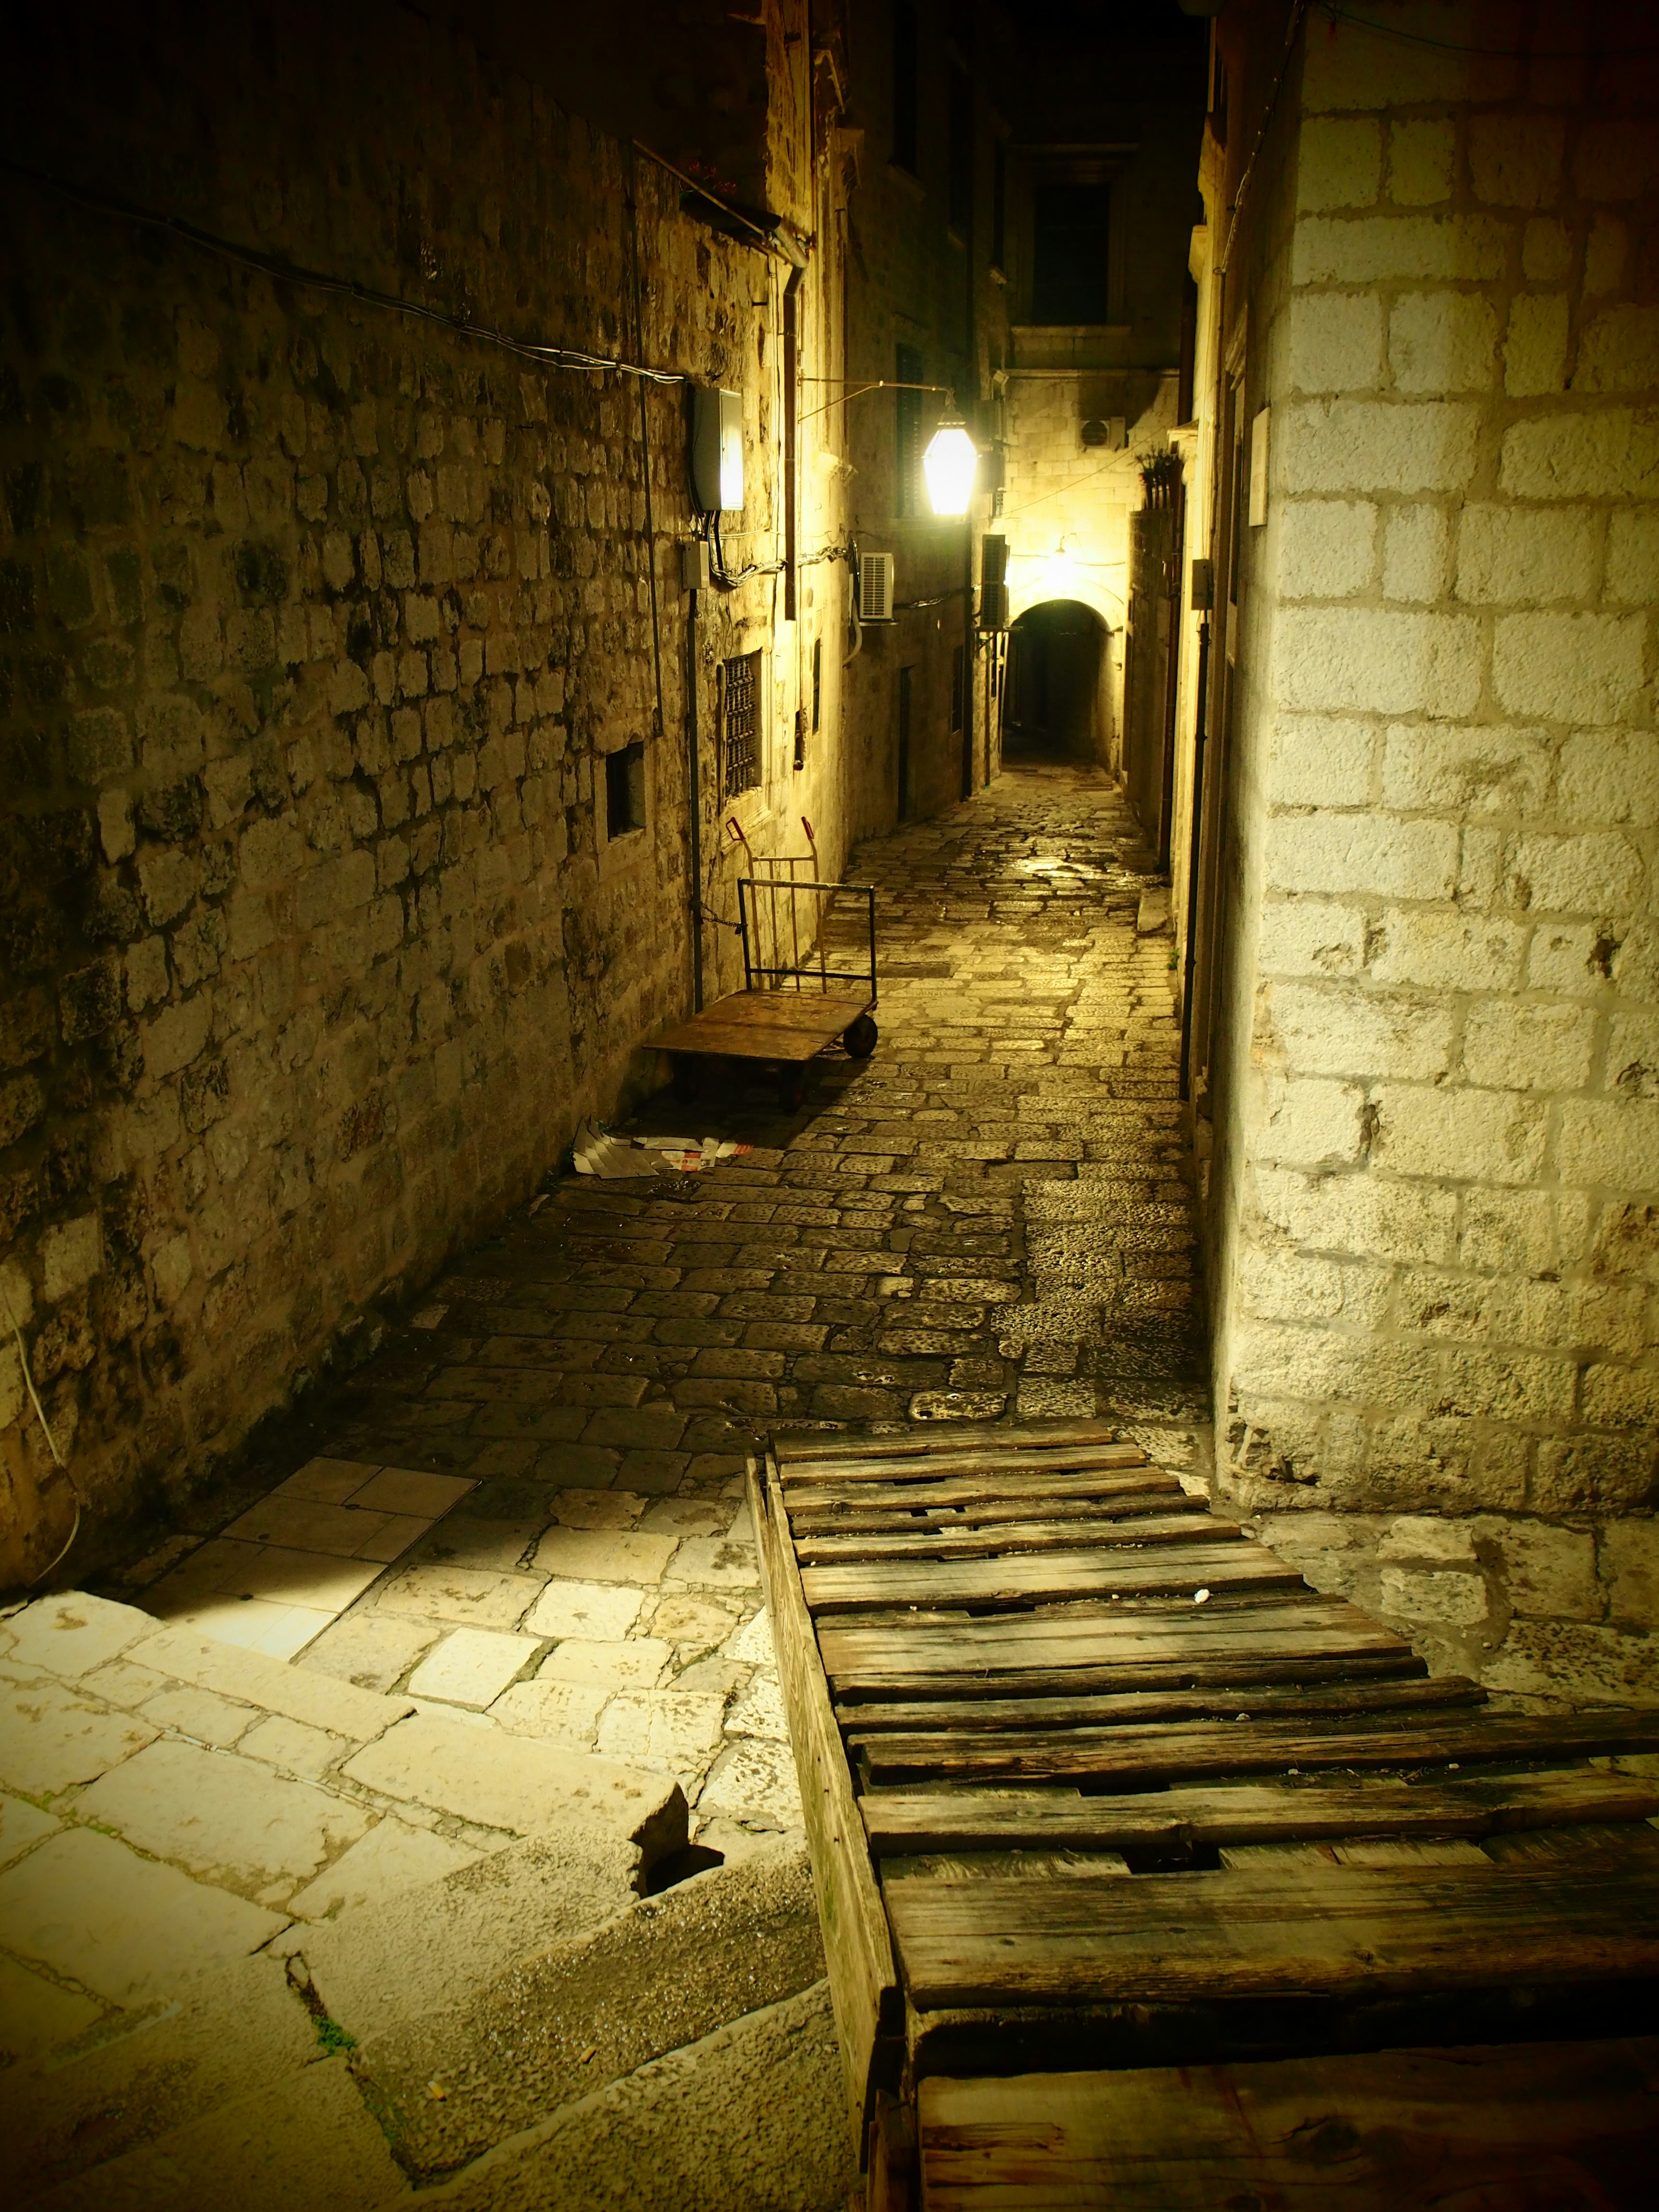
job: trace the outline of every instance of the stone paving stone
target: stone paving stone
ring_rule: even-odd
[[[525,1627],[535,1635],[605,1641],[626,1636],[638,1617],[644,1597],[642,1589],[629,1585],[558,1580],[548,1583],[525,1619]]]
[[[383,1612],[351,1611],[337,1620],[301,1654],[297,1663],[303,1669],[324,1674],[371,1691],[390,1691],[401,1680],[442,1632],[439,1622],[400,1618]]]
[[[698,1823],[720,1816],[745,1826],[784,1831],[799,1827],[803,1819],[794,1762],[788,1745],[751,1737],[736,1741],[715,1762],[697,1800]]]
[[[743,1695],[733,1703],[726,1714],[725,1732],[734,1736],[762,1737],[786,1744],[789,1740],[787,1719],[782,1702],[781,1686],[775,1675],[757,1668]]]
[[[343,1771],[349,1778],[386,1796],[438,1807],[480,1825],[529,1837],[566,1823],[590,1824],[648,1844],[652,1852],[672,1849],[684,1839],[684,1806],[678,1792],[626,1765],[570,1754],[550,1744],[525,1741],[508,1760],[500,1756],[497,1731],[415,1716],[355,1755]]]
[[[359,1741],[366,1741],[391,1725],[408,1709],[406,1698],[382,1697],[368,1689],[226,1646],[189,1628],[168,1627],[158,1630],[134,1650],[135,1656],[157,1670],[260,1708]]]
[[[548,1678],[544,1674],[530,1682],[515,1684],[501,1693],[489,1710],[487,1721],[511,1734],[534,1737],[586,1752],[593,1749],[600,1716],[612,1692],[611,1686]]]
[[[283,1773],[304,1779],[318,1779],[338,1765],[356,1747],[350,1741],[292,1720],[273,1716],[258,1722],[238,1744],[238,1753],[277,1768]]]
[[[543,1649],[540,1638],[493,1631],[466,1628],[454,1631],[435,1647],[410,1675],[408,1687],[411,1695],[446,1701],[480,1710],[490,1705]]]
[[[404,2177],[366,2109],[343,2057],[326,2059],[209,2112],[184,2128],[140,2145],[37,2199],[38,2212],[161,2212],[234,2203],[239,2212],[292,2212],[300,2206],[327,2206],[330,2212],[370,2212],[404,2194]]]
[[[659,1582],[675,1553],[679,1540],[674,1534],[559,1527],[549,1530],[541,1539],[535,1555],[535,1565],[541,1572],[570,1579],[651,1585]]]
[[[155,1740],[158,1729],[38,1673],[0,1664],[0,1783],[32,1797],[51,1797],[79,1784],[90,1783]]]
[[[459,1870],[483,1856],[478,1850],[388,1815],[353,1844],[324,1872],[288,1899],[288,1910],[307,1919],[332,1919],[359,1906],[373,1904]]]
[[[283,1926],[283,1917],[142,1856],[112,1837],[77,1827],[51,1838],[0,1876],[0,1944],[26,1961],[38,1962],[117,2004],[148,2002],[213,1965],[256,1951]]]
[[[232,1745],[246,1734],[259,1717],[256,1711],[204,1689],[171,1686],[148,1698],[140,1709],[143,1717],[170,1731],[220,1747]]]
[[[751,1541],[726,1538],[690,1538],[680,1544],[672,1568],[672,1581],[720,1589],[748,1589],[759,1584],[759,1565]]]
[[[726,1699],[718,1694],[670,1689],[623,1692],[611,1698],[599,1720],[597,1747],[600,1753],[659,1771],[700,1778],[722,1741]]]
[[[0,1793],[0,1866],[7,1865],[52,1834],[57,1832],[62,1824],[53,1815],[21,1798]]]
[[[537,1680],[601,1686],[611,1690],[656,1687],[673,1656],[673,1646],[660,1639],[641,1636],[602,1641],[571,1636],[558,1644],[539,1668]]]
[[[652,1636],[673,1644],[683,1663],[721,1646],[740,1616],[741,1601],[732,1595],[721,1600],[700,1590],[673,1590],[660,1600],[644,1625]]]
[[[0,2055],[13,2061],[33,2057],[89,2027],[102,2015],[103,2006],[7,1959],[0,1958]]]
[[[76,1817],[112,1828],[137,1848],[207,1875],[222,1884],[263,1891],[279,1884],[284,1895],[296,1880],[307,1879],[370,1826],[370,1814],[360,1805],[265,1770],[250,1760],[219,1757],[193,1744],[167,1739],[153,1744],[84,1791],[76,1802]]]
[[[135,1608],[79,1591],[35,1601],[6,1623],[13,1639],[9,1656],[14,1664],[24,1667],[40,1666],[60,1679],[74,1680],[121,1654],[149,1629],[148,1619]]]
[[[377,1594],[380,1610],[482,1627],[508,1628],[515,1626],[541,1591],[541,1581],[528,1576],[437,1565],[417,1565],[406,1570]]]

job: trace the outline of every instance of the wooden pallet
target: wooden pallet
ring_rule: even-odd
[[[853,2124],[866,2157],[872,2209],[1094,2204],[1430,2205],[1463,2197],[1403,2194],[1390,2134],[1407,2106],[1451,2146],[1435,2170],[1460,2175],[1506,2113],[1504,2158],[1535,2137],[1559,2178],[1593,2133],[1659,2148],[1659,2043],[1639,2042],[1659,1982],[1659,1796],[1648,1778],[1585,1762],[1659,1747],[1659,1713],[1524,1716],[1494,1710],[1478,1684],[1429,1674],[1408,1644],[1347,1602],[1325,1595],[1103,1423],[1076,1422],[866,1441],[786,1437],[750,1468],[750,1488],[802,1791]],[[1320,2107],[1359,2145],[1340,2176],[1290,2172],[1281,2138],[1233,2126],[1249,2078],[1274,2113]],[[1589,2160],[1582,2191],[1536,2203],[1622,2205],[1638,2164]],[[1576,2057],[1586,2035],[1623,2037],[1596,2095]],[[1562,2044],[1559,2099],[1540,2093],[1546,2041]],[[1201,2067],[1210,2118],[1193,2134],[1185,2101]]]
[[[742,992],[731,995],[670,1028],[653,1041],[653,1048],[670,1054],[755,1059],[775,1062],[805,1062],[837,1038],[874,1003],[868,994],[823,993],[811,989]]]

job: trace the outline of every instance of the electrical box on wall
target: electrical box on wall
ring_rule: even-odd
[[[1190,565],[1190,605],[1194,611],[1205,612],[1212,611],[1214,605],[1214,571],[1212,559],[1206,557],[1198,557],[1192,560]]]
[[[706,540],[701,538],[680,542],[680,583],[688,592],[709,589],[712,582],[712,550]]]
[[[693,497],[703,514],[740,511],[744,503],[742,395],[734,390],[694,386],[692,402],[691,469]]]

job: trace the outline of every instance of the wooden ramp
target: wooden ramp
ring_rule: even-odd
[[[750,1468],[750,1486],[802,1791],[854,2124],[866,2154],[871,2212],[1111,2204],[1150,2212],[1214,2206],[1480,2212],[1650,2203],[1644,2148],[1658,2150],[1659,1907],[1659,1789],[1595,1759],[1659,1749],[1659,1713],[1530,1716],[1498,1709],[1474,1682],[1430,1676],[1408,1644],[1346,1601],[1328,1597],[1103,1423],[1078,1422],[871,1439],[785,1438]]]

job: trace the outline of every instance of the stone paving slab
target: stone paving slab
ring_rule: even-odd
[[[0,1780],[27,1796],[50,1798],[79,1784],[88,1784],[156,1739],[157,1729],[38,1672],[0,1665]]]
[[[678,1787],[618,1763],[579,1759],[551,1745],[527,1741],[515,1746],[510,1759],[501,1757],[495,1734],[416,1715],[403,1721],[346,1763],[344,1775],[389,1797],[441,1807],[467,1820],[527,1836],[563,1825],[595,1826],[641,1844],[648,1858],[679,1847],[685,1841],[685,1805]]]
[[[19,2191],[44,2190],[118,2154],[135,2143],[179,2129],[206,2111],[313,2063],[319,2055],[314,2022],[289,1981],[285,1963],[266,1953],[226,1963],[149,2009],[118,2018],[118,2033],[86,2037],[40,2066],[21,2065],[0,2073],[0,2141],[6,2142],[9,2175]]]
[[[147,1641],[130,1648],[128,1657],[160,1673],[214,1689],[247,1704],[363,1742],[383,1732],[410,1708],[407,1698],[386,1698],[353,1684],[270,1660],[258,1654],[230,1650],[212,1638],[188,1628],[170,1628],[153,1632]]]
[[[372,1816],[363,1808],[301,1781],[285,1779],[250,1759],[226,1758],[191,1743],[163,1739],[149,1746],[84,1791],[76,1805],[76,1817],[109,1828],[140,1850],[270,1905],[279,1902],[369,1828]]]
[[[76,1826],[46,1840],[0,1875],[0,1946],[25,1962],[45,1966],[115,2005],[149,2000],[216,1964],[254,1952],[285,1925],[285,1916],[190,1878],[177,1869],[143,1857],[114,1838]]]
[[[183,2128],[144,2143],[35,2199],[36,2212],[218,2212],[233,2204],[238,2212],[295,2212],[295,2207],[327,2207],[329,2212],[366,2212],[407,2197],[407,2185],[382,2134],[363,2104],[343,2057],[315,2063],[248,2096],[220,2106]]]

